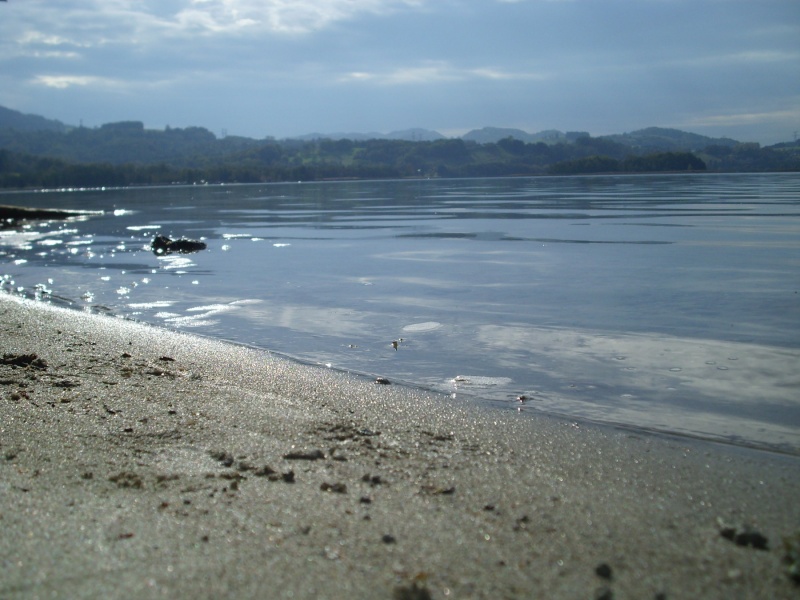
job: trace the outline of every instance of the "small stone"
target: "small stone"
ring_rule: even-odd
[[[718,517],[719,530],[722,537],[731,541],[740,546],[746,547],[750,547],[761,550],[769,550],[769,545],[768,539],[759,532],[752,529],[746,525],[740,530],[726,523]]]
[[[395,544],[397,539],[393,536],[389,534],[386,534],[382,536],[382,542],[386,544]]]
[[[599,588],[595,591],[594,600],[613,600],[613,593],[611,589],[606,587],[601,587],[603,588]]]
[[[375,379],[375,383],[378,384],[383,385],[387,385],[391,384],[390,380],[384,377],[378,377]]]
[[[218,461],[225,467],[230,467],[234,464],[235,460],[233,456],[229,453],[222,451],[213,451],[209,454],[212,458]]]
[[[345,484],[341,483],[336,483],[332,484],[325,482],[321,484],[320,489],[325,492],[339,493],[343,494],[348,492]]]
[[[411,586],[403,586],[395,588],[393,594],[394,600],[431,600],[432,596],[426,587],[419,587],[415,581]]]
[[[324,453],[318,449],[313,451],[303,452],[291,452],[284,455],[283,454],[283,458],[287,460],[315,460],[324,459],[325,457]]]
[[[143,481],[138,475],[132,472],[124,472],[124,471],[108,478],[109,480],[117,484],[118,487],[123,488],[141,489],[143,486]]]
[[[757,531],[746,530],[735,535],[735,543],[740,546],[751,547],[761,550],[768,550],[769,548],[768,539]]]
[[[598,576],[604,579],[611,580],[612,578],[612,570],[610,566],[606,563],[602,563],[596,567],[595,572]]]

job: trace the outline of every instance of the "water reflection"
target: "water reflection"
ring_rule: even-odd
[[[13,203],[104,211],[104,216],[70,223],[45,222],[21,231],[0,231],[1,289],[46,299],[65,299],[75,307],[98,310],[265,347],[309,361],[374,374],[455,394],[455,403],[473,397],[524,412],[539,410],[800,451],[800,382],[797,377],[800,312],[796,275],[800,260],[800,175],[774,174],[358,182],[116,190],[55,194],[14,194]],[[197,254],[154,256],[149,247],[155,235],[203,240],[208,248]]]
[[[546,384],[523,392],[537,399],[536,409],[560,411],[569,406],[570,410],[600,421],[634,422],[650,428],[690,433],[702,431],[720,438],[739,437],[791,450],[800,446],[797,424],[784,421],[797,407],[797,392],[800,387],[800,351],[760,345],[647,335],[628,335],[543,328],[483,326],[479,328],[478,339],[494,352],[494,361],[510,367],[517,364],[519,353],[528,353],[528,369]]]

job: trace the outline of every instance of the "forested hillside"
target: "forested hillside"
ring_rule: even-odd
[[[148,129],[136,121],[107,124],[96,128],[68,127],[56,122],[17,113],[12,120],[0,121],[0,188],[51,187],[85,187],[210,182],[228,183],[315,180],[342,178],[459,177],[706,170],[733,171],[800,170],[800,146],[795,142],[763,148],[756,144],[744,144],[724,138],[715,139],[676,130],[651,128],[617,136],[594,137],[582,132],[542,132],[527,142],[511,135],[490,143],[474,141],[517,131],[485,128],[463,138],[445,138],[422,141],[383,138],[363,139],[255,139],[230,136],[219,138],[203,127]]]

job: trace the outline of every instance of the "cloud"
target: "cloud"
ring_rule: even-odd
[[[545,74],[528,72],[518,72],[489,67],[466,68],[456,67],[445,61],[424,61],[417,66],[401,67],[385,71],[355,71],[347,73],[339,78],[339,82],[369,82],[381,85],[412,85],[479,80],[542,80],[547,78]]]
[[[386,72],[368,71],[360,71],[348,73],[340,79],[345,82],[349,81],[370,82],[388,85],[417,84],[425,84],[434,82],[453,81],[461,78],[461,74],[444,61],[429,61],[418,66],[397,68]]]
[[[66,46],[85,47],[86,44],[57,35],[44,33],[36,31],[26,31],[18,38],[18,43],[31,46],[35,45],[52,46]]]
[[[13,36],[14,42],[24,46],[43,44],[70,44],[86,47],[108,42],[125,45],[137,45],[166,36],[175,37],[276,33],[281,34],[305,34],[324,29],[342,21],[355,19],[365,15],[386,16],[401,11],[423,6],[425,0],[132,0],[88,0],[77,7],[65,0],[48,2],[31,0],[14,6],[11,15],[17,23],[17,31]]]
[[[765,50],[749,50],[722,54],[710,54],[703,56],[682,59],[665,63],[671,66],[712,67],[737,66],[755,66],[773,63],[800,63],[800,52]]]
[[[70,88],[91,88],[95,91],[124,92],[140,90],[150,90],[169,85],[184,85],[191,75],[168,80],[150,79],[128,79],[91,75],[69,74],[41,74],[31,77],[30,82],[36,86],[63,90]]]
[[[681,126],[696,127],[721,127],[747,125],[753,125],[793,120],[800,123],[800,105],[792,109],[768,111],[764,112],[735,113],[711,115],[694,118],[687,122]]]
[[[65,89],[70,87],[81,86],[79,87],[106,83],[110,81],[99,77],[91,76],[61,75],[39,75],[34,78],[34,83],[47,87],[59,89]]]
[[[424,118],[429,128],[463,130],[486,124],[511,125],[523,128],[580,128],[597,134],[668,122],[671,126],[691,118],[704,123],[754,123],[726,131],[778,141],[785,136],[770,118],[783,119],[782,130],[793,131],[797,91],[791,86],[800,55],[797,43],[796,0],[705,2],[705,9],[687,21],[690,0],[617,1],[604,3],[587,0],[50,0],[0,1],[0,104],[65,120],[90,113],[97,122],[135,117],[151,123],[178,122],[282,135],[317,129],[401,129]]]
[[[250,32],[259,33],[267,32],[289,34],[304,34],[323,29],[343,20],[350,20],[366,14],[377,15],[387,15],[402,9],[422,5],[421,0],[214,0],[181,0],[174,12],[157,16],[141,2],[127,1],[123,3],[134,14],[138,13],[146,20],[154,17],[160,29],[174,33],[237,34]]]

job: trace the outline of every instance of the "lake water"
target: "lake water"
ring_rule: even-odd
[[[37,223],[21,231],[0,231],[0,285],[5,291],[257,346],[302,360],[444,392],[449,403],[488,403],[525,414],[541,411],[800,454],[800,174],[684,175],[341,182],[60,191],[2,194],[0,203],[106,211],[104,215],[78,221]],[[154,234],[203,239],[209,248],[194,254],[155,256],[148,247]]]

